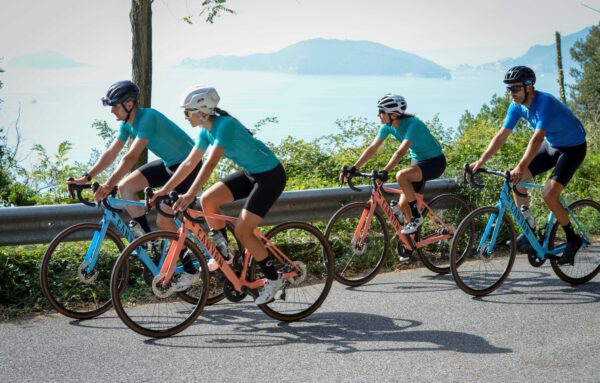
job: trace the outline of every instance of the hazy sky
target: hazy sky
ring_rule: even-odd
[[[197,58],[219,54],[240,55],[261,52],[272,52],[299,41],[317,37],[374,41],[423,56],[447,67],[452,67],[462,63],[477,64],[520,55],[535,43],[553,43],[555,30],[567,35],[599,22],[600,14],[583,6],[580,0],[362,0],[229,0],[228,4],[238,15],[225,14],[212,25],[204,23],[198,14],[202,0],[153,0],[153,35],[154,63],[158,67],[178,64],[184,56]],[[54,50],[83,63],[102,66],[122,66],[124,60],[129,64],[131,57],[131,37],[129,15],[131,0],[51,0],[0,0],[0,56],[6,61],[15,56],[43,50]],[[600,10],[600,0],[584,0],[585,4]],[[195,25],[188,25],[180,18],[194,14]]]

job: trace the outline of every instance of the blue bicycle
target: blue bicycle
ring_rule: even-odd
[[[561,280],[571,284],[585,283],[595,277],[600,271],[600,204],[591,200],[579,200],[569,205],[560,196],[560,201],[567,211],[575,231],[583,240],[583,244],[575,256],[574,265],[560,265],[556,262],[565,248],[566,240],[558,222],[554,218],[554,214],[550,212],[545,228],[537,235],[528,225],[526,219],[512,199],[511,194],[514,188],[509,172],[485,169],[480,169],[474,174],[469,174],[467,165],[465,168],[465,178],[470,178],[471,183],[478,187],[484,187],[473,176],[479,172],[505,178],[498,203],[494,206],[483,207],[475,210],[465,217],[456,230],[450,249],[450,264],[454,280],[463,291],[473,296],[483,296],[491,293],[501,286],[509,274],[515,261],[517,245],[516,234],[511,216],[521,229],[529,244],[528,255],[530,264],[538,266],[549,258],[553,270]],[[541,189],[545,186],[529,183],[518,183],[520,187]]]
[[[64,230],[53,239],[44,255],[40,269],[41,286],[45,296],[53,308],[65,316],[77,319],[89,319],[101,315],[110,309],[112,305],[110,289],[110,279],[115,261],[128,244],[137,238],[130,228],[123,220],[120,215],[124,206],[135,206],[146,207],[145,201],[132,201],[115,198],[116,190],[111,195],[102,202],[103,216],[99,223],[87,223],[77,224]],[[151,246],[137,248],[137,255],[143,261],[144,271],[135,275],[143,275],[143,282],[150,285],[154,277],[158,274],[168,250],[168,243],[153,243]],[[224,298],[222,278],[217,276],[209,280],[201,280],[191,289],[176,295],[189,306],[197,303],[201,292],[205,290],[201,285],[209,283],[207,304],[213,304]],[[82,196],[82,191],[95,188],[89,185],[72,185],[70,192],[72,197],[76,196],[85,205],[96,208],[96,204]],[[206,260],[196,257],[190,260],[196,269],[206,264]],[[130,275],[129,264],[125,262],[120,271],[123,280]],[[229,235],[231,248],[237,251],[241,247],[233,235]],[[180,264],[176,272],[181,273],[184,267]],[[125,284],[120,285],[121,292]],[[177,226],[182,223],[176,220]],[[229,227],[230,233],[234,229]]]

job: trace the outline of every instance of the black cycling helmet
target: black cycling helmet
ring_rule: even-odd
[[[102,99],[103,105],[107,106],[112,106],[118,104],[123,103],[129,100],[133,100],[135,104],[137,104],[140,91],[139,87],[131,81],[126,80],[124,81],[120,81],[115,83],[110,86],[107,92],[106,97]]]
[[[504,77],[504,83],[509,84],[514,83],[521,82],[525,85],[534,85],[536,81],[536,76],[533,70],[526,66],[514,66],[507,71]]]

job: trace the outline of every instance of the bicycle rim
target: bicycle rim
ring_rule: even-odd
[[[369,211],[370,207],[367,203],[353,203],[340,208],[330,220],[325,231],[325,236],[330,244],[334,260],[334,278],[339,282],[348,286],[357,286],[367,283],[375,277],[382,267],[388,254],[389,238],[386,222],[379,211],[375,210],[369,222],[369,230],[364,243],[353,243],[353,236],[359,225],[363,213]]]
[[[93,238],[95,234],[100,232],[101,228],[99,224],[86,223],[72,226],[64,230],[55,237],[50,244],[43,258],[40,270],[41,287],[45,296],[53,308],[65,316],[77,319],[89,319],[101,315],[111,308],[110,281],[112,269],[120,253],[125,247],[120,238],[111,230],[107,230],[104,239],[99,247],[96,266],[89,272],[83,263]],[[122,266],[120,277],[120,289],[124,277],[127,273],[128,265],[126,261]]]
[[[276,296],[275,301],[259,306],[261,310],[271,317],[283,321],[293,321],[302,319],[308,316],[318,309],[328,295],[333,279],[333,262],[330,248],[325,238],[318,229],[309,224],[301,222],[289,222],[277,226],[267,233],[266,237],[294,263],[302,268],[304,272],[292,281],[286,281],[285,286]],[[287,263],[283,264],[273,257],[276,269],[281,272],[291,271],[293,267]],[[262,273],[254,261],[251,276],[257,278],[262,278]]]
[[[498,209],[494,207],[482,207],[471,212],[459,225],[452,241],[450,255],[450,264],[453,277],[458,286],[466,293],[476,296],[481,296],[489,294],[500,287],[511,271],[516,255],[516,235],[510,218],[504,213],[501,224],[497,221]],[[491,241],[493,231],[499,223],[498,235],[494,245],[490,249],[489,245]]]
[[[178,269],[169,283],[164,287],[157,278],[158,273],[153,273],[153,280],[149,282],[144,276],[145,265],[142,261],[143,255],[140,249],[146,249],[146,253],[152,258],[152,245],[158,243],[160,249],[169,248],[178,237],[177,233],[166,231],[159,231],[146,234],[138,238],[125,249],[117,261],[115,269],[125,262],[129,262],[130,270],[126,285],[120,295],[114,288],[117,282],[117,277],[114,270],[111,281],[111,293],[115,310],[124,323],[134,331],[145,336],[158,338],[171,336],[182,331],[192,324],[201,313],[206,302],[208,290],[209,276],[205,258],[199,248],[189,239],[185,239],[185,251],[190,262],[194,264],[199,276],[198,281],[193,284],[184,292],[188,299],[183,299],[182,294],[174,291],[172,286],[182,274],[182,258],[178,259]],[[195,302],[191,303],[187,301],[191,297],[196,297]],[[159,271],[161,265],[157,265]]]

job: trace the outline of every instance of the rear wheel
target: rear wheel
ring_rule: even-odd
[[[491,293],[500,287],[511,271],[516,255],[516,236],[513,225],[509,217],[505,213],[500,223],[498,219],[498,209],[494,207],[482,207],[471,212],[460,224],[457,229],[451,244],[450,255],[450,264],[453,277],[458,286],[466,293],[476,296],[483,296]],[[490,246],[493,234],[496,228],[498,233],[495,242]]]
[[[574,265],[559,265],[556,260],[552,259],[551,264],[552,268],[559,278],[568,283],[573,284],[579,284],[587,282],[596,276],[600,271],[600,204],[591,200],[579,200],[569,206],[572,213],[571,224],[577,235],[588,239],[584,243],[575,256]],[[563,229],[559,230],[560,223],[556,222],[552,229],[550,237],[550,242],[554,248],[559,244],[566,242],[566,238]]]
[[[102,228],[100,224],[85,223],[72,226],[59,233],[51,242],[43,258],[40,270],[41,287],[44,294],[54,309],[66,316],[77,319],[90,319],[102,314],[110,309],[111,305],[110,284],[110,276],[116,260],[125,246],[117,234],[108,228],[101,243],[98,238],[93,242],[93,238],[99,236]],[[92,243],[98,243],[98,252],[96,264],[90,271],[83,262]],[[122,281],[127,272],[128,263],[123,262],[120,277]],[[123,287],[121,282],[119,288]]]
[[[284,282],[284,286],[273,301],[259,306],[261,310],[271,317],[283,321],[293,321],[302,319],[313,313],[322,304],[329,292],[333,279],[333,260],[328,242],[318,229],[309,224],[301,222],[289,222],[277,226],[267,233],[266,237],[300,269],[300,274],[292,279],[288,279]],[[294,264],[282,263],[272,255],[269,256],[274,260],[276,268],[281,274],[295,270]],[[264,277],[259,267],[253,261],[251,276],[255,279]]]
[[[433,199],[428,205],[430,209],[426,209],[423,213],[424,222],[419,228],[416,235],[416,242],[422,241],[428,238],[444,234],[450,234],[449,238],[445,240],[440,240],[418,249],[418,253],[424,265],[433,272],[441,274],[446,274],[450,272],[450,245],[452,237],[460,223],[469,214],[470,209],[466,202],[457,196],[452,194],[443,194]],[[441,226],[438,220],[431,217],[432,213],[445,224]]]
[[[361,222],[361,217],[366,217],[371,206],[366,203],[351,203],[338,210],[329,221],[325,232],[325,236],[330,244],[334,260],[334,278],[339,282],[348,286],[358,286],[366,283],[373,279],[383,266],[388,252],[389,238],[386,222],[380,212],[376,209],[369,221]],[[362,228],[369,224],[368,232],[363,243],[353,242],[354,234],[361,224],[360,230],[362,234]]]
[[[204,255],[195,243],[187,237],[184,244],[185,263],[190,262],[197,271],[198,280],[184,291],[180,292],[175,292],[175,285],[179,278],[183,276],[184,269],[181,258],[178,259],[176,271],[171,280],[165,285],[162,281],[162,276],[156,271],[152,273],[153,277],[150,284],[144,276],[148,261],[153,263],[153,257],[149,252],[153,245],[159,243],[161,249],[169,249],[178,238],[179,234],[168,231],[156,231],[141,236],[132,243],[122,252],[115,265],[115,270],[128,261],[130,268],[129,277],[121,295],[116,288],[118,281],[117,274],[113,271],[111,282],[111,293],[115,310],[119,316],[128,327],[140,334],[151,337],[168,337],[183,331],[195,321],[202,311],[207,299],[209,280],[208,268]],[[160,271],[161,264],[153,264],[152,268]]]

